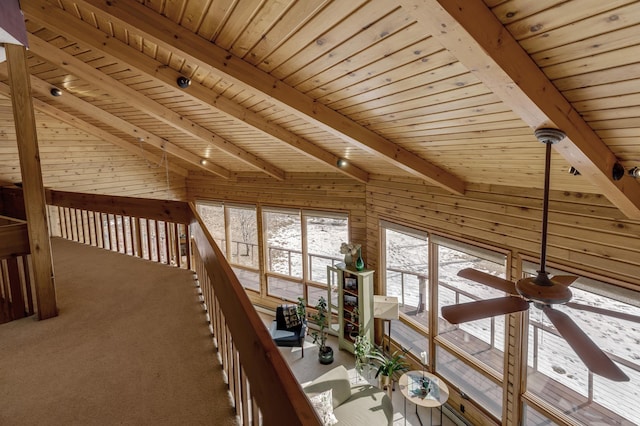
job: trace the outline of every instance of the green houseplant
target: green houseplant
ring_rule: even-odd
[[[365,365],[370,364],[369,358],[372,348],[371,342],[369,340],[368,336],[364,335],[358,335],[355,340],[354,345],[355,367],[356,370],[359,375],[362,375],[362,371]]]
[[[376,349],[369,354],[369,358],[373,360],[373,363],[379,365],[374,378],[379,378],[379,387],[384,390],[386,390],[390,397],[392,388],[393,376],[396,372],[402,372],[408,370],[408,365],[405,361],[406,350],[396,351],[392,354],[388,355]]]
[[[313,343],[318,344],[319,348],[318,356],[320,364],[329,364],[333,362],[333,349],[326,345],[327,333],[326,329],[329,325],[328,321],[329,321],[326,301],[324,297],[320,297],[315,307],[316,313],[312,315],[312,319],[318,326],[320,330],[312,332],[313,339]]]

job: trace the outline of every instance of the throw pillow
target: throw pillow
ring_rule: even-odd
[[[297,313],[296,305],[283,305],[283,313],[285,321],[286,328],[289,329],[298,325],[301,323],[300,319]]]
[[[330,389],[326,391],[311,397],[310,400],[314,408],[318,414],[324,426],[330,426],[339,423],[333,412],[332,401],[332,390]]]

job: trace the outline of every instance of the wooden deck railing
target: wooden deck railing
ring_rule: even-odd
[[[203,305],[207,312],[214,343],[217,348],[238,415],[243,425],[279,424],[296,425],[320,425],[320,420],[285,361],[233,271],[199,217],[194,206],[186,203],[50,191],[47,194],[51,231],[61,237],[154,261],[194,270],[202,293]]]

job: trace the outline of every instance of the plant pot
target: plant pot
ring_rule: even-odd
[[[389,376],[380,374],[378,377],[379,383],[379,388],[386,391],[388,396],[392,399],[393,382],[391,377]]]
[[[333,363],[334,357],[333,351],[331,347],[325,346],[324,349],[320,349],[318,353],[318,358],[320,363],[324,365]]]

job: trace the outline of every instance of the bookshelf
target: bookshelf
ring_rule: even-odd
[[[337,316],[337,323],[332,323],[332,329],[338,335],[339,348],[354,352],[354,340],[360,334],[368,336],[370,341],[374,342],[373,297],[373,270],[365,270],[359,271],[339,265],[335,267],[327,266],[329,312]]]

